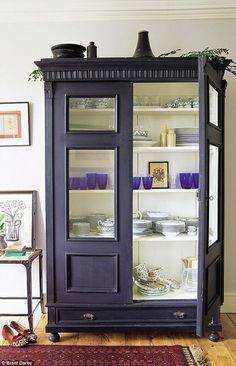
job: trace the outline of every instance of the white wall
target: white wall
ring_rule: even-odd
[[[211,48],[222,47],[227,48],[231,51],[229,56],[236,59],[235,27],[236,20],[209,20],[131,21],[111,22],[107,21],[51,23],[10,23],[0,24],[0,101],[30,101],[31,137],[31,147],[0,147],[0,190],[38,190],[37,231],[37,248],[43,248],[45,257],[45,208],[44,199],[45,195],[44,180],[44,99],[42,82],[28,82],[28,75],[35,67],[33,60],[51,57],[50,46],[60,43],[77,43],[85,45],[94,40],[98,48],[98,57],[115,57],[132,56],[136,46],[138,31],[144,29],[149,30],[150,42],[154,55],[178,48],[185,52],[192,50],[200,50],[207,46]],[[225,284],[226,300],[231,299],[236,305],[236,268],[235,264],[236,252],[235,240],[236,234],[235,213],[236,191],[236,174],[235,155],[236,151],[235,138],[236,134],[235,113],[236,78],[226,73],[228,83],[226,103],[226,228],[225,237],[226,241],[225,262]],[[13,266],[9,268],[1,266],[0,271],[0,290],[4,286],[4,294],[9,292],[10,280],[16,294],[24,289],[19,285],[24,274]],[[228,305],[227,309],[235,310]]]

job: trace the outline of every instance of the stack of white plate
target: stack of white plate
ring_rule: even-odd
[[[177,128],[175,129],[176,135],[176,145],[179,146],[194,145],[199,144],[199,129],[197,128]]]
[[[147,146],[147,147],[155,145],[157,142],[158,141],[153,141],[150,137],[138,136],[133,136],[133,145],[137,147],[142,147],[143,145],[143,147]]]
[[[151,234],[152,232],[152,222],[151,220],[135,219],[133,221],[133,234],[136,235],[144,235]]]
[[[185,222],[183,221],[173,220],[169,220],[167,221],[157,221],[155,224],[155,228],[156,232],[159,232],[168,237],[174,237],[181,233],[185,231]]]

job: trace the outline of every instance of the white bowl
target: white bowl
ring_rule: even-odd
[[[138,228],[145,230],[152,227],[152,222],[151,220],[137,219],[133,219],[133,229],[136,230]]]

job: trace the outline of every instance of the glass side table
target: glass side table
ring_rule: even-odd
[[[0,256],[0,264],[20,264],[25,266],[26,270],[27,292],[27,297],[0,297],[0,299],[9,300],[27,300],[27,313],[0,313],[0,316],[13,316],[17,315],[22,316],[28,316],[29,329],[33,331],[33,314],[40,303],[42,313],[44,313],[43,302],[42,278],[42,249],[33,249],[29,248],[26,252],[25,256],[19,257],[10,257]],[[37,258],[39,258],[39,296],[35,297],[32,297],[32,262]],[[33,300],[40,300],[36,304],[33,309]]]

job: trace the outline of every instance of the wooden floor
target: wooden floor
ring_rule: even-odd
[[[134,345],[139,346],[144,345],[148,346],[171,345],[193,345],[200,346],[207,355],[210,361],[212,366],[229,366],[236,365],[236,314],[222,314],[222,322],[223,330],[221,334],[222,338],[220,342],[214,343],[210,342],[207,338],[198,338],[192,334],[180,333],[176,334],[140,333],[108,333],[104,334],[94,333],[61,333],[60,345],[87,345],[122,346],[124,345],[129,346]],[[38,338],[37,345],[46,345],[51,344],[48,339],[44,329],[47,321],[47,316],[34,315],[34,328]],[[0,323],[1,329],[4,324],[8,324],[13,318],[9,318],[0,318]],[[20,318],[14,317],[15,320],[26,326],[27,322],[26,318]],[[0,342],[3,345],[7,345],[6,344],[1,337]]]

